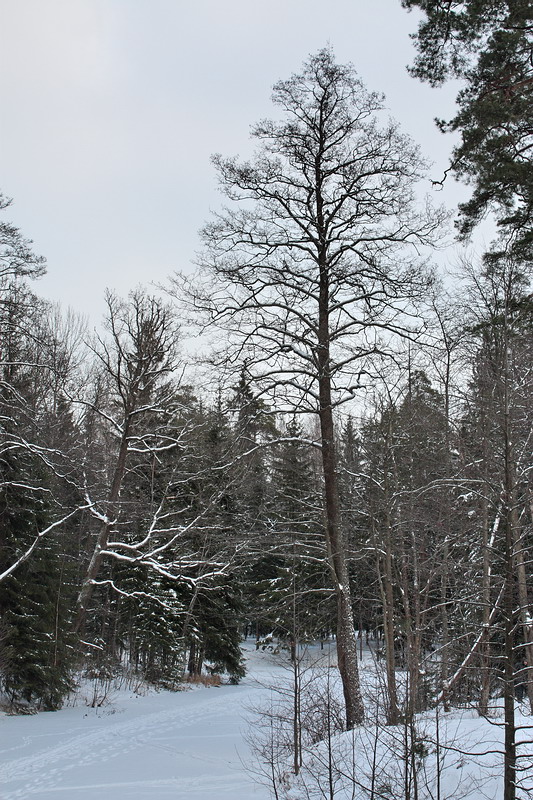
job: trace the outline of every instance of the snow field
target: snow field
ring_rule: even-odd
[[[108,706],[98,709],[81,706],[30,716],[0,718],[0,800],[162,800],[166,798],[200,800],[266,800],[271,796],[266,788],[256,786],[244,767],[251,755],[242,734],[247,725],[243,708],[256,703],[267,690],[255,680],[258,675],[267,681],[271,671],[268,655],[249,653],[258,666],[240,685],[203,688],[175,693],[164,691],[141,696],[123,692]]]
[[[198,800],[267,800],[271,799],[269,767],[254,762],[251,746],[268,728],[268,715],[291,707],[291,669],[287,654],[256,651],[252,641],[245,644],[248,675],[238,686],[202,687],[175,693],[163,691],[140,696],[123,690],[114,696],[111,704],[95,709],[83,705],[31,716],[10,717],[0,714],[0,800]],[[355,732],[333,733],[330,742],[304,741],[304,763],[299,777],[292,775],[290,753],[281,746],[275,753],[279,800],[310,800],[328,797],[332,785],[335,800],[366,800],[373,795],[384,800],[400,800],[405,796],[406,766],[405,754],[414,741],[417,749],[418,800],[435,799],[436,775],[440,771],[440,800],[502,800],[503,730],[496,715],[492,721],[480,719],[474,709],[455,710],[438,716],[440,746],[437,750],[437,718],[434,711],[419,715],[410,742],[403,726],[387,727],[375,710],[381,684],[371,653],[365,650],[361,668],[361,680],[366,700],[367,723]],[[310,713],[315,713],[313,704],[327,690],[334,697],[340,691],[332,644],[324,649],[311,648],[302,662],[302,686],[310,699]],[[517,705],[520,745],[523,785],[517,797],[526,800],[533,773],[533,734],[524,704]],[[254,777],[263,775],[264,783],[254,783]],[[290,717],[283,725],[290,730]]]

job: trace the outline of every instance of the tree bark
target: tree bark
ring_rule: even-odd
[[[346,708],[346,726],[349,730],[364,721],[364,709],[360,690],[356,640],[351,596],[345,550],[340,521],[340,507],[331,390],[330,366],[329,362],[328,283],[325,268],[321,274],[319,321],[319,341],[318,354],[319,376],[319,412],[321,436],[321,447],[324,484],[327,546],[337,599],[337,648],[338,666],[341,678]]]
[[[514,548],[520,615],[524,641],[524,656],[521,660],[519,681],[526,683],[527,694],[531,712],[533,715],[533,623],[530,612],[528,593],[526,567],[522,539],[519,535],[519,525],[516,512],[516,508],[513,503],[512,522],[514,534]]]
[[[100,570],[103,559],[103,553],[109,540],[109,535],[115,520],[113,518],[117,511],[117,502],[119,498],[126,467],[130,423],[127,421],[122,435],[112,482],[107,501],[106,519],[102,523],[91,559],[77,600],[77,612],[73,629],[76,634],[81,636],[84,630],[89,603],[94,589],[94,582]]]
[[[383,544],[384,554],[382,559],[383,566],[379,565],[381,559],[377,558],[377,570],[383,609],[383,621],[385,644],[385,656],[388,698],[387,721],[389,725],[396,725],[400,720],[400,708],[399,710],[395,670],[396,664],[394,644],[394,609],[391,538],[391,525],[388,511],[387,510],[385,524],[385,540]],[[381,548],[376,543],[375,547],[378,552]]]

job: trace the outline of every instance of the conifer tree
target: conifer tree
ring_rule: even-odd
[[[452,153],[450,170],[474,187],[471,198],[460,206],[459,231],[466,236],[489,211],[495,213],[502,236],[488,257],[494,259],[506,255],[522,262],[530,262],[533,252],[532,218],[533,214],[532,149],[533,111],[533,66],[531,58],[533,43],[533,5],[530,0],[461,0],[452,3],[447,0],[401,0],[405,8],[419,7],[425,15],[415,36],[419,53],[412,70],[414,75],[436,86],[448,79],[459,78],[463,85],[457,97],[458,111],[450,122],[438,122],[442,130],[460,133],[461,140]]]
[[[275,446],[271,469],[268,512],[268,550],[254,566],[254,575],[258,589],[257,601],[262,610],[263,619],[275,633],[292,641],[312,639],[333,626],[334,610],[332,606],[333,590],[330,582],[323,545],[323,523],[319,481],[301,424],[294,416],[286,424],[280,435],[281,441]]]
[[[36,552],[2,583],[0,595],[0,627],[2,635],[2,658],[0,662],[0,685],[17,708],[23,708],[23,703],[45,710],[55,710],[61,707],[64,697],[72,687],[71,674],[73,664],[71,640],[68,633],[72,591],[72,565],[60,551],[57,540],[48,538],[41,543]],[[0,572],[18,559],[32,542],[36,531],[46,528],[51,514],[50,504],[31,491],[31,484],[43,475],[39,463],[26,452],[3,456],[3,478],[6,482],[0,495],[0,526],[2,530],[2,543],[0,547]]]

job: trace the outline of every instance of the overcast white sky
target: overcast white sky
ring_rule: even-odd
[[[37,293],[86,314],[96,323],[103,311],[103,293],[106,286],[124,295],[138,284],[161,282],[174,270],[188,271],[198,245],[197,231],[221,201],[209,155],[216,152],[245,155],[250,154],[249,125],[271,114],[270,86],[297,71],[309,54],[330,43],[339,62],[352,62],[369,89],[385,92],[390,112],[421,146],[425,155],[435,163],[431,176],[441,178],[452,142],[436,130],[432,118],[452,114],[455,89],[434,90],[409,77],[405,69],[415,53],[408,34],[416,29],[417,17],[402,10],[399,0],[97,0],[0,0],[0,169],[0,189],[15,201],[6,216],[34,241],[36,251],[48,258],[48,275],[35,286]],[[435,199],[452,205],[466,193],[452,184]]]

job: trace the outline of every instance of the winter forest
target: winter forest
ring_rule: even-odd
[[[287,680],[281,705],[263,711],[251,746],[276,800],[489,797],[482,784],[446,790],[439,758],[451,750],[473,763],[484,750],[482,737],[461,743],[445,739],[445,719],[461,711],[499,730],[495,773],[500,800],[524,800],[533,790],[533,298],[531,286],[533,191],[532,161],[533,5],[529,0],[402,0],[402,6],[422,11],[411,78],[436,86],[459,79],[456,117],[438,124],[457,135],[448,172],[469,186],[469,200],[446,211],[420,189],[428,170],[422,153],[383,110],[383,98],[363,85],[353,66],[339,63],[330,47],[311,55],[299,71],[274,85],[272,116],[252,126],[255,154],[249,161],[218,155],[212,158],[225,203],[205,219],[196,271],[172,275],[165,286],[133,289],[127,298],[108,292],[104,325],[92,333],[78,316],[39,298],[37,280],[47,267],[2,195],[0,238],[0,706],[8,717],[62,710],[81,680],[93,682],[95,702],[117,678],[174,692],[188,683],[239,683],[246,675],[242,645],[285,659]],[[363,780],[344,751],[352,737],[365,736],[375,764]],[[309,647],[320,653],[327,643],[334,647],[335,669],[306,678]],[[377,758],[384,748],[395,761],[399,783],[378,779]],[[482,220],[491,226],[492,242],[475,255],[468,243]],[[463,246],[450,275],[439,269],[437,253]],[[361,672],[367,660],[373,669],[372,697]],[[429,781],[422,764],[435,753],[436,771]],[[431,718],[430,732],[422,736],[420,721]]]

